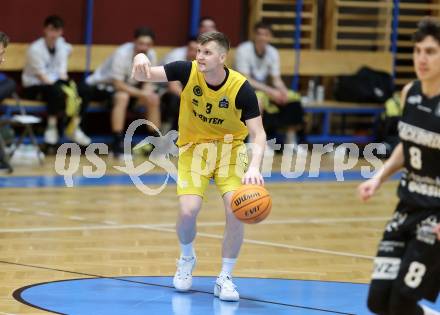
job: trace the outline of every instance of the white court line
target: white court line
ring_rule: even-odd
[[[343,252],[329,250],[314,248],[299,246],[285,244],[279,243],[262,241],[247,239],[245,237],[244,242],[250,244],[267,246],[279,248],[298,250],[302,251],[333,255],[372,260],[376,257],[373,256],[362,255]],[[141,228],[146,229],[167,232],[171,232],[175,233],[175,229],[171,229],[149,226],[144,226]],[[216,239],[223,239],[223,235],[210,234],[210,233],[197,232],[197,235]]]
[[[9,313],[5,313],[0,311],[0,314],[5,315],[15,315],[17,314]]]
[[[85,219],[85,218],[78,216],[68,216],[67,218],[71,220],[80,221],[84,221]]]
[[[341,223],[350,223],[372,221],[370,222],[376,221],[380,222],[385,221],[389,219],[389,217],[353,217],[349,218],[314,218],[296,219],[274,220],[266,220],[259,224],[267,225],[286,224],[318,224]],[[225,222],[221,221],[219,222],[201,222],[197,225],[201,227],[220,226],[224,226]],[[82,217],[78,216],[71,216],[67,217],[59,216],[57,217],[78,221],[86,221],[86,219]],[[176,223],[164,223],[160,224],[153,224],[153,226],[162,227],[174,227]],[[54,216],[54,214],[47,212],[43,211],[39,211],[34,213],[42,216]],[[11,207],[6,209],[6,210],[14,212],[23,212],[23,210],[19,208],[13,208]],[[105,220],[107,221],[102,221],[103,224],[110,225],[115,225],[119,223],[109,220]],[[367,228],[363,228],[368,230],[377,231],[381,231],[381,229]]]
[[[294,275],[309,275],[318,276],[322,277],[327,275],[327,273],[320,272],[306,271],[298,271],[282,270],[264,269],[258,268],[258,273],[271,274],[275,276],[273,277],[278,277],[276,276],[281,274],[285,275],[288,274],[293,276]],[[246,275],[247,274],[253,276],[255,276],[255,270],[249,270],[251,271],[245,270],[246,271],[240,270],[240,274]]]
[[[262,224],[297,224],[308,223],[314,224],[337,223],[352,223],[356,222],[375,221],[384,221],[389,219],[389,217],[352,217],[350,218],[321,218],[299,219],[277,220],[271,220],[263,221]]]
[[[354,217],[350,218],[314,218],[298,219],[276,220],[267,220],[258,224],[263,225],[289,224],[318,224],[341,223],[371,222],[375,221],[380,222],[386,221],[390,217]],[[222,221],[218,221],[216,222],[202,222],[196,224],[200,227],[205,227],[224,226],[226,222]],[[157,224],[148,224],[148,226],[168,228],[166,227],[175,227],[175,223],[161,223]],[[104,221],[101,223],[114,225],[118,223],[113,221]],[[133,225],[133,227],[137,227],[141,225]],[[377,230],[382,231],[382,228]]]
[[[8,208],[5,210],[12,212],[22,212],[24,211],[20,208]]]
[[[389,219],[389,217],[355,217],[351,218],[329,218],[325,219],[317,218],[297,219],[277,220],[267,220],[258,224],[263,225],[289,224],[317,224],[340,223],[348,223],[365,222],[376,221],[380,222],[385,221]],[[226,222],[204,222],[196,224],[199,226],[209,227],[210,226],[223,226]],[[175,225],[175,223],[171,224],[153,225],[156,226],[166,227],[170,226],[170,227]]]
[[[41,216],[45,216],[49,217],[54,216],[54,214],[49,212],[43,211],[34,212],[36,213],[36,214]]]
[[[117,225],[118,223],[114,221],[106,220],[107,221],[103,221],[101,222],[107,225]]]
[[[33,232],[71,231],[84,230],[96,230],[123,229],[138,228],[163,232],[175,233],[175,229],[169,228],[171,224],[155,224],[151,225],[101,225],[72,227],[64,227],[28,228],[0,229],[0,233]],[[371,256],[321,249],[271,242],[247,239],[243,239],[245,243],[280,248],[325,254],[348,257],[372,260],[375,257]],[[301,220],[297,219],[278,221],[269,221],[265,224],[279,224],[294,223],[298,224],[317,223],[356,222],[362,222],[375,220],[378,221],[386,220],[388,218],[378,217],[366,217],[364,218],[351,218],[311,219]],[[199,236],[217,239],[223,239],[223,235],[212,234],[208,233],[198,232]],[[199,226],[211,226],[214,224],[224,225],[224,222],[207,222],[199,224]],[[72,216],[68,218],[74,218],[84,220],[84,218]]]
[[[282,274],[296,274],[313,275],[324,276],[328,274],[328,273],[317,272],[309,271],[288,270],[282,270],[266,269],[258,268],[259,273],[275,274],[273,275]],[[241,270],[240,273],[243,274],[249,274],[254,275],[255,271],[250,270],[249,273],[246,269],[245,271]]]
[[[38,232],[53,232],[72,231],[95,230],[102,230],[121,229],[125,229],[142,228],[146,225],[117,225],[113,226],[109,225],[83,225],[85,226],[67,227],[46,227],[24,228],[10,228],[0,229],[0,233],[15,233]]]
[[[18,228],[6,229],[0,229],[0,233],[46,232],[68,231],[91,230],[100,230],[123,229],[128,229],[137,228],[164,232],[175,233],[175,229],[166,228],[153,225],[119,225],[115,226],[105,225],[107,226],[98,225],[96,226],[66,227],[52,228],[26,228],[22,229]],[[245,243],[286,249],[325,254],[348,257],[372,260],[375,257],[338,251],[327,250],[323,249],[299,246],[285,244],[272,242],[261,241],[248,239],[244,239]],[[221,235],[198,232],[197,235],[199,236],[223,240],[223,235]]]
[[[0,233],[10,233],[33,232],[42,232],[65,231],[94,230],[122,229],[139,228],[173,228],[176,223],[146,224],[117,224],[117,222],[108,220],[101,222],[106,225],[97,224],[71,227],[47,227],[25,228],[0,228]],[[339,218],[317,219],[302,219],[280,220],[271,220],[265,221],[259,224],[321,224],[346,222],[359,222],[380,221],[384,221],[388,219],[388,217],[365,217],[363,218],[355,217],[353,218]],[[225,222],[221,221],[222,222],[204,222],[198,223],[198,227],[224,226]],[[85,218],[79,217],[83,220]],[[44,214],[40,213],[38,214],[42,215]],[[73,221],[73,217],[70,217]]]
[[[384,228],[362,228],[362,230],[374,232],[383,232],[384,230]]]

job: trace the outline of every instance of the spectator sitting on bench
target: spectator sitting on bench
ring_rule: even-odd
[[[203,33],[215,31],[217,30],[216,25],[216,23],[212,17],[208,16],[203,16],[205,17],[201,17],[199,21],[199,30],[198,28],[199,34],[203,34]]]
[[[260,22],[255,24],[254,29],[254,37],[253,41],[247,41],[241,44],[237,48],[235,58],[235,69],[245,75],[256,91],[261,113],[263,114],[263,120],[266,131],[269,134],[274,133],[278,127],[286,128],[286,135],[284,143],[295,144],[295,149],[301,149],[298,145],[297,133],[302,132],[304,124],[303,118],[304,114],[300,101],[300,97],[298,93],[287,89],[281,78],[279,54],[276,48],[269,44],[272,37],[271,27],[264,23]]]
[[[8,77],[2,72],[0,72],[0,102],[4,99],[11,96],[15,91],[16,89],[16,84],[14,80]],[[1,32],[0,33],[0,64],[2,64],[3,63],[5,59],[4,55],[7,47],[9,43],[9,38],[5,33]],[[0,156],[0,160],[1,162],[1,158]]]
[[[12,170],[11,166],[10,166],[8,161],[7,154],[5,151],[6,147],[6,142],[3,136],[3,130],[4,130],[0,125],[0,173],[7,172],[11,172]],[[0,65],[4,62],[5,58],[6,49],[9,43],[9,37],[4,33],[0,31]],[[3,88],[0,92],[0,97],[4,96],[5,97],[10,96],[4,94],[8,94],[7,88],[5,93],[2,93]],[[0,82],[0,89],[1,89],[1,80]],[[15,82],[14,84],[14,91],[15,89]],[[1,100],[3,98],[0,98],[0,102]]]
[[[0,73],[0,102],[4,99],[10,97],[16,90],[16,84],[14,80],[5,75],[5,73],[1,72]]]
[[[190,61],[194,60],[197,52],[197,41],[196,43],[197,36],[190,36],[187,41],[185,46],[178,47],[172,50],[165,56],[161,62],[162,65],[175,61]],[[216,24],[214,20],[210,17],[205,16],[200,19],[198,32],[201,34],[207,32],[216,31]]]
[[[47,127],[44,134],[44,139],[47,144],[54,145],[58,143],[59,138],[57,124],[57,116],[62,112],[68,111],[76,113],[71,115],[71,119],[66,130],[66,134],[70,139],[79,144],[84,146],[90,144],[90,138],[86,136],[80,128],[80,117],[77,115],[80,111],[82,116],[85,112],[85,108],[78,108],[71,110],[66,108],[66,100],[68,97],[65,91],[66,87],[70,88],[71,82],[68,82],[67,65],[69,55],[72,49],[71,45],[67,43],[62,36],[63,32],[64,24],[63,20],[57,16],[53,15],[45,18],[43,31],[44,36],[30,44],[27,53],[25,66],[22,73],[22,82],[24,89],[23,93],[26,98],[33,99],[41,99],[47,103],[48,118],[47,123]]]
[[[80,85],[80,94],[84,103],[88,104],[91,100],[100,101],[108,100],[112,103],[111,122],[111,126],[113,134],[113,141],[112,150],[115,157],[119,158],[123,157],[124,150],[123,145],[125,120],[127,108],[137,103],[145,108],[145,117],[150,121],[159,129],[161,125],[160,116],[160,101],[155,85],[148,83],[139,84],[138,82],[130,78],[133,58],[137,53],[145,53],[154,65],[156,61],[156,54],[153,48],[155,36],[153,31],[146,27],[140,27],[134,31],[134,41],[126,43],[118,47],[115,52],[100,65],[93,74],[86,78],[85,84]]]

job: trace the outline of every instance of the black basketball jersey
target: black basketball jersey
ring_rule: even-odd
[[[409,90],[407,95],[401,120],[398,127],[400,139],[403,145],[404,161],[405,170],[402,176],[398,190],[398,194],[401,200],[410,205],[421,208],[440,208],[440,94],[430,98],[423,95],[420,81],[415,81]]]

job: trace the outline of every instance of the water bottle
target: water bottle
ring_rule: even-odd
[[[315,84],[314,80],[309,80],[308,83],[308,88],[307,97],[309,102],[313,102],[315,99]]]
[[[323,85],[319,85],[317,88],[316,95],[316,100],[318,103],[322,103],[324,100],[325,94],[325,90]]]

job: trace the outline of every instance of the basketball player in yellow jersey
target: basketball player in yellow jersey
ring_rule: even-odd
[[[196,259],[193,244],[196,234],[196,219],[201,207],[205,190],[211,177],[215,180],[216,184],[222,195],[225,209],[226,221],[222,252],[222,269],[214,288],[214,295],[225,301],[238,301],[239,295],[231,275],[243,241],[243,224],[234,217],[230,205],[233,192],[242,184],[264,184],[260,169],[266,138],[258,108],[258,102],[254,91],[244,76],[224,66],[229,46],[229,41],[224,34],[217,32],[209,32],[200,35],[197,40],[198,44],[196,61],[179,61],[156,67],[151,67],[148,58],[143,54],[136,55],[133,62],[132,76],[139,81],[162,82],[179,80],[183,86],[179,116],[179,138],[177,143],[180,148],[191,144],[188,150],[179,152],[177,193],[179,197],[180,209],[176,227],[181,249],[181,256],[177,263],[177,270],[173,280],[174,287],[180,291],[188,291],[192,284],[192,271],[196,263]],[[247,169],[247,155],[243,141],[248,133],[253,142],[252,159]],[[203,172],[199,169],[194,169],[197,160],[209,172]],[[225,148],[230,148],[230,158],[225,158]],[[203,150],[210,147],[215,150]]]

